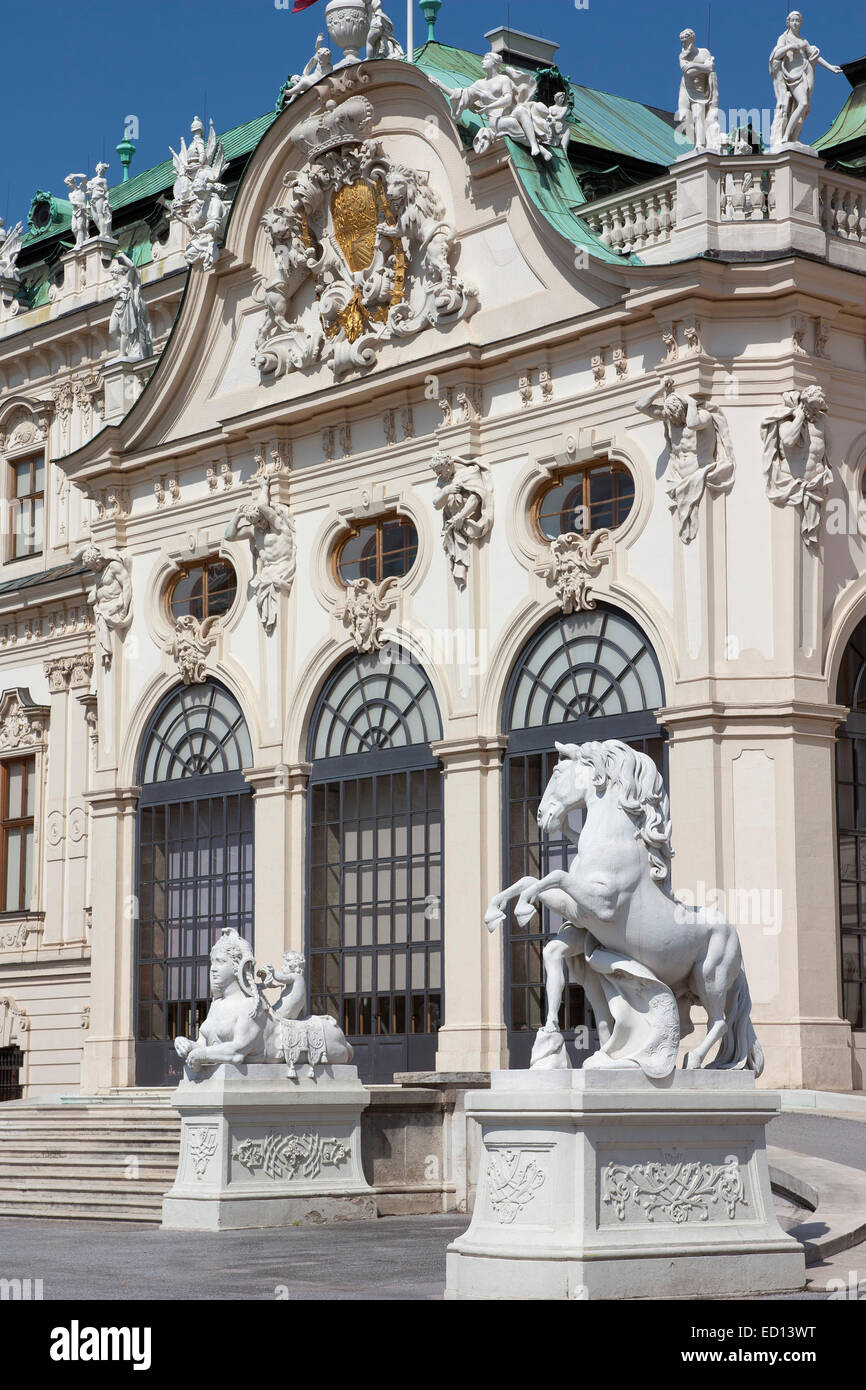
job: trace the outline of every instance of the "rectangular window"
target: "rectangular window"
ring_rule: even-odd
[[[33,863],[35,796],[35,759],[31,758],[6,760],[0,766],[0,902],[0,910],[8,912],[23,911],[29,908],[33,882]]]
[[[10,463],[10,538],[9,559],[16,559],[42,553],[44,545],[45,464],[43,454],[35,457]]]

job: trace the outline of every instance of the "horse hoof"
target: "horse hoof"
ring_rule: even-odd
[[[519,925],[524,927],[528,925],[537,914],[534,906],[529,905],[515,910],[515,918]]]

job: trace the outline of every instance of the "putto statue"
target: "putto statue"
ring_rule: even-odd
[[[262,484],[253,498],[240,504],[225,531],[225,538],[230,541],[244,539],[249,540],[256,572],[251,582],[261,620],[266,632],[272,633],[277,622],[279,594],[290,590],[296,567],[295,523],[287,507],[280,503],[270,503],[267,484]]]
[[[148,309],[143,297],[141,279],[138,270],[131,259],[123,253],[118,253],[112,263],[110,272],[115,288],[116,301],[109,322],[109,334],[118,345],[120,358],[129,361],[143,361],[153,355],[153,341]]]
[[[431,461],[431,467],[436,475],[440,490],[434,498],[434,507],[442,513],[442,541],[457,588],[462,589],[466,586],[472,544],[485,538],[493,526],[493,490],[488,468],[485,464],[459,456],[451,456],[437,449]]]
[[[682,75],[677,112],[678,130],[694,147],[695,154],[708,149],[718,151],[721,145],[721,135],[719,111],[719,91],[714,59],[707,48],[697,48],[693,29],[685,29],[680,35],[681,49],[679,60]]]
[[[23,225],[20,221],[8,231],[5,227],[4,220],[0,217],[0,281],[16,284],[20,284],[20,273],[17,266],[17,260],[23,245]]]
[[[826,61],[820,54],[820,49],[810,44],[801,36],[802,14],[795,10],[788,15],[785,32],[780,36],[770,56],[769,67],[776,99],[776,109],[771,134],[771,151],[789,143],[799,143],[804,123],[810,112],[816,72],[818,64],[834,74],[842,73],[842,68]]]
[[[557,1020],[565,986],[564,962],[571,982],[582,986],[593,1011],[601,1046],[584,1064],[585,1068],[640,1067],[649,1077],[664,1078],[674,1072],[680,1039],[691,1032],[690,1007],[694,1002],[707,1010],[706,1036],[685,1058],[686,1068],[700,1068],[718,1046],[711,1068],[763,1070],[763,1055],[750,1019],[751,1002],[737,931],[714,908],[688,908],[674,897],[670,887],[671,829],[668,797],[660,774],[649,756],[616,740],[578,745],[556,743],[559,759],[538,806],[537,821],[545,837],[563,837],[578,847],[568,869],[522,879],[493,898],[484,920],[491,932],[505,919],[505,904],[516,898],[515,918],[525,928],[542,904],[561,916],[565,923],[544,948],[547,1018],[537,1036],[530,1067],[568,1068],[570,1064]],[[586,815],[579,837],[570,827],[569,816],[582,808]]]
[[[332,52],[324,43],[324,35],[320,33],[317,37],[315,53],[305,66],[300,74],[295,74],[288,78],[278,97],[276,109],[281,110],[294,98],[310,88],[333,71]]]
[[[285,953],[280,973],[267,964],[258,973],[251,946],[233,929],[225,929],[210,953],[211,1006],[195,1040],[181,1036],[174,1041],[175,1050],[192,1073],[224,1062],[238,1066],[245,1063],[286,1061],[288,1077],[296,1078],[298,1065],[304,1060],[311,1066],[350,1062],[354,1052],[335,1020],[328,1016],[300,1019],[306,1005],[305,961],[297,952]],[[275,1004],[270,1003],[262,990],[274,983],[285,986]]]
[[[87,602],[93,608],[96,636],[101,650],[103,665],[109,669],[112,659],[111,633],[116,630],[122,632],[130,625],[132,618],[133,597],[131,580],[127,564],[117,551],[104,550],[90,542],[75,555],[75,559],[94,572],[96,577],[87,594]]]
[[[718,408],[676,390],[673,378],[667,377],[636,403],[638,409],[663,423],[670,459],[666,487],[671,510],[676,511],[680,538],[686,545],[694,540],[698,531],[698,511],[700,502],[707,487],[713,492],[728,492],[734,484],[735,462],[727,419]]]
[[[570,133],[567,121],[567,98],[565,92],[558,94],[554,107],[550,107],[536,99],[537,82],[535,76],[505,65],[501,54],[491,52],[485,55],[482,64],[486,76],[467,87],[446,90],[456,119],[467,110],[485,117],[487,122],[476,134],[473,144],[477,153],[482,154],[498,139],[508,137],[528,146],[533,156],[541,155],[547,162],[552,159],[552,147],[567,148]]]
[[[212,269],[218,257],[230,205],[222,196],[227,188],[220,180],[227,164],[223,144],[218,139],[211,119],[208,139],[205,144],[203,123],[196,116],[191,125],[192,139],[188,147],[182,138],[179,153],[170,147],[176,175],[170,212],[171,218],[182,223],[192,235],[183,255],[189,265],[197,265],[206,271]]]
[[[110,165],[103,162],[97,164],[94,177],[87,181],[86,189],[90,204],[89,215],[96,226],[98,237],[112,240],[112,216],[109,200],[109,186],[105,175]]]
[[[823,389],[811,384],[802,390],[783,393],[783,404],[761,423],[764,473],[768,496],[775,505],[796,507],[802,512],[801,531],[806,546],[813,551],[818,548],[818,532],[833,471],[827,463],[824,418],[828,408]]]

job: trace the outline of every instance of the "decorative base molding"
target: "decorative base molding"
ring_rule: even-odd
[[[310,1221],[371,1219],[377,1216],[376,1196],[362,1173],[360,1114],[369,1105],[370,1093],[358,1079],[357,1067],[346,1065],[315,1066],[311,1075],[289,1080],[282,1064],[223,1064],[202,1075],[186,1074],[171,1099],[181,1116],[181,1147],[176,1181],[163,1200],[163,1229],[212,1230],[283,1227]]]
[[[778,1094],[756,1091],[748,1073],[728,1071],[679,1071],[660,1083],[626,1068],[608,1071],[494,1072],[490,1090],[468,1095],[465,1113],[480,1124],[483,1148],[477,1197],[470,1229],[448,1248],[446,1299],[625,1299],[670,1297],[725,1297],[799,1289],[805,1282],[804,1250],[778,1224],[771,1195],[764,1130],[780,1107]]]

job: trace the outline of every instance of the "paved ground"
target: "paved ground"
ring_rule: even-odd
[[[466,1216],[403,1217],[275,1231],[208,1234],[169,1232],[131,1224],[0,1219],[0,1276],[42,1279],[45,1300],[275,1300],[438,1300],[444,1288],[446,1246],[469,1224]],[[786,1113],[770,1123],[768,1143],[866,1171],[866,1123],[856,1119]],[[866,1300],[866,1243],[810,1268],[808,1289],[785,1300],[823,1299],[862,1284]]]
[[[280,1297],[294,1301],[332,1300],[425,1301],[441,1299],[444,1286],[446,1245],[467,1227],[466,1217],[428,1216],[300,1228],[286,1231],[209,1234],[170,1232],[122,1223],[58,1222],[0,1219],[0,1261],[4,1278],[42,1278],[45,1301],[201,1300],[270,1301]],[[801,1301],[846,1296],[862,1282],[862,1297],[866,1300],[866,1244],[809,1269],[807,1290],[771,1301]]]
[[[866,1120],[833,1117],[809,1113],[785,1112],[769,1123],[766,1143],[866,1171]]]

